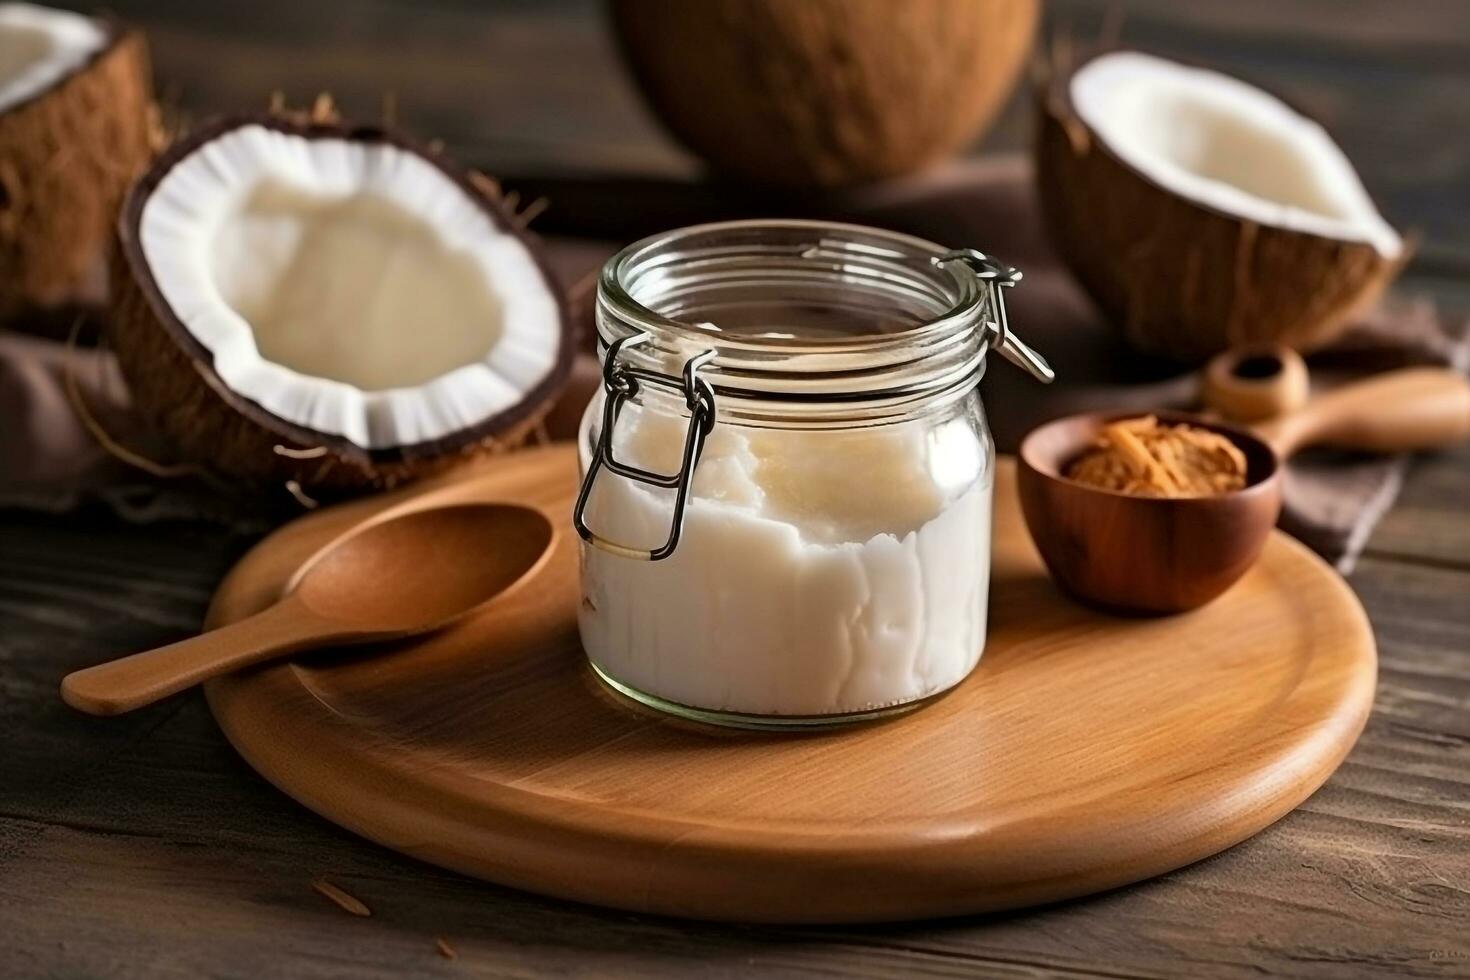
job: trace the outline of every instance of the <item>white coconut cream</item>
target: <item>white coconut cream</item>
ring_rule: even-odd
[[[680,543],[671,558],[655,562],[637,561],[589,547],[583,549],[580,633],[591,662],[608,678],[637,692],[713,712],[800,716],[860,713],[911,702],[954,686],[975,667],[984,645],[989,574],[992,477],[989,446],[977,439],[975,423],[961,412],[951,419],[843,430],[798,431],[716,424],[697,469]],[[589,501],[588,524],[636,548],[661,545],[669,530],[673,493],[603,473]],[[614,447],[619,460],[663,472],[677,470],[686,419],[629,404],[619,419]]]

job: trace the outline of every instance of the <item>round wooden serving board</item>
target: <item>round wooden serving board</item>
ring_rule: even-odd
[[[228,737],[254,768],[304,805],[365,837],[433,863],[531,891],[639,911],[708,918],[777,922],[890,920],[995,910],[1090,893],[1165,872],[1229,847],[1283,816],[1319,787],[1348,751],[1369,714],[1377,669],[1371,629],[1353,593],[1320,559],[1276,532],[1257,567],[1223,598],[1194,613],[1162,619],[1119,619],[1083,608],[1057,594],[1021,526],[1011,461],[1002,461],[997,480],[990,641],[977,671],[952,693],[913,713],[863,727],[797,735],[714,729],[664,719],[605,690],[584,663],[576,631],[577,543],[568,518],[577,475],[572,448],[559,446],[501,458],[465,477],[323,511],[282,528],[250,552],[223,582],[210,613],[217,626],[271,603],[311,554],[357,521],[376,512],[477,498],[541,507],[557,524],[556,552],[538,573],[466,623],[438,635],[368,652],[327,652],[211,682],[208,701]]]

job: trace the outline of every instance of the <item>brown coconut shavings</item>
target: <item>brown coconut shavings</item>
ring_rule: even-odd
[[[1120,420],[1103,428],[1093,445],[1067,467],[1065,476],[1080,483],[1111,491],[1153,497],[1191,497],[1219,495],[1244,488],[1248,464],[1243,453],[1230,439],[1214,431],[1185,424],[1162,424],[1153,416]]]
[[[312,888],[345,911],[355,916],[368,917],[372,915],[371,909],[359,899],[324,879],[317,879],[312,882]]]

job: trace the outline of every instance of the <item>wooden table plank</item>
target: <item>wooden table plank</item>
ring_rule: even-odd
[[[1463,453],[1431,456],[1417,462],[1410,471],[1397,504],[1382,520],[1368,546],[1367,554],[1380,558],[1439,563],[1460,568],[1470,568],[1470,521],[1465,520],[1467,486]]]

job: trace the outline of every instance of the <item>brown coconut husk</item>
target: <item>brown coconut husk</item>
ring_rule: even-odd
[[[674,135],[718,170],[760,182],[799,185],[843,185],[911,173],[950,155],[974,140],[1004,104],[1030,51],[1040,10],[1034,0],[703,0],[613,0],[610,14],[626,60],[652,108]]]
[[[145,40],[139,32],[110,24],[108,42],[86,64],[37,95],[0,114],[0,321],[13,325],[38,324],[61,337],[79,310],[95,309],[105,298],[108,253],[119,206],[129,185],[146,167],[161,139]]]
[[[167,150],[129,193],[118,221],[119,245],[112,264],[113,305],[109,338],[137,408],[175,445],[181,457],[207,465],[215,472],[251,485],[285,487],[300,499],[312,500],[392,487],[407,481],[436,474],[473,459],[517,447],[535,437],[569,373],[576,342],[565,298],[516,212],[507,207],[494,180],[459,168],[429,147],[387,128],[346,126],[337,121],[329,101],[320,101],[310,113],[273,113],[220,120],[202,127]],[[472,427],[422,443],[367,451],[336,435],[316,432],[277,417],[228,388],[214,372],[210,353],[187,331],[167,304],[143,256],[137,237],[142,209],[153,189],[179,161],[221,134],[250,123],[308,137],[335,137],[391,143],[419,154],[454,180],[499,226],[523,237],[557,296],[562,313],[563,335],[556,369],[517,405]]]
[[[1070,65],[1064,55],[1037,73],[1036,181],[1042,209],[1051,242],[1107,317],[1139,351],[1194,363],[1231,348],[1278,343],[1306,352],[1327,344],[1340,335],[1354,313],[1376,300],[1410,256],[1409,244],[1396,259],[1385,258],[1372,245],[1258,224],[1205,206],[1163,188],[1119,159],[1075,113],[1067,90],[1072,76],[1086,60]]]

